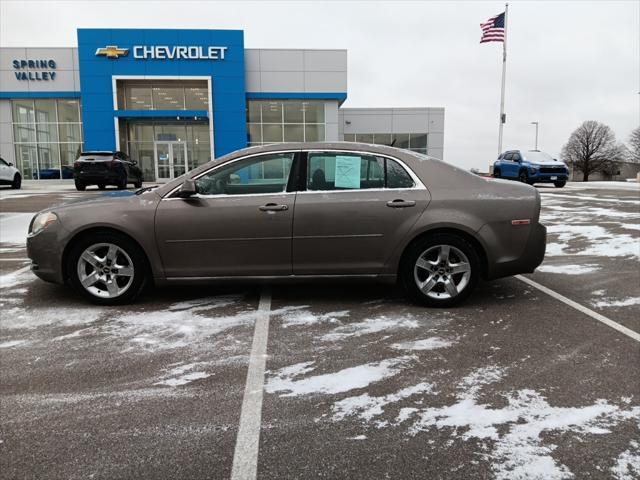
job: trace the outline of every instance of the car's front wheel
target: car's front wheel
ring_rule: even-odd
[[[132,301],[140,294],[148,280],[148,264],[145,254],[137,244],[122,234],[108,232],[89,235],[79,240],[73,245],[67,260],[67,274],[73,287],[91,302],[101,305],[114,305],[128,303]]]
[[[477,283],[480,276],[480,262],[479,257],[473,246],[463,238],[456,235],[443,233],[429,236],[418,241],[412,245],[403,257],[400,273],[403,285],[410,295],[424,305],[438,307],[449,307],[457,304],[470,295]]]
[[[79,180],[75,180],[75,186],[78,191],[82,191],[86,190],[86,185],[80,181]]]
[[[523,171],[520,172],[519,177],[518,177],[520,182],[530,184],[530,181],[527,172],[523,170]]]
[[[554,181],[554,186],[557,188],[562,188],[566,185],[566,181],[556,181],[555,183]]]
[[[21,187],[21,179],[22,181],[20,174],[16,173],[12,182],[11,187],[13,189],[20,189]]]

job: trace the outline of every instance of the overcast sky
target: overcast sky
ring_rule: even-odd
[[[496,157],[499,105],[502,43],[479,44],[481,22],[504,10],[504,2],[439,2],[421,1],[296,2],[130,1],[43,1],[39,2],[0,0],[0,45],[4,47],[76,47],[76,27],[244,29],[247,48],[339,48],[348,50],[348,107],[445,107],[445,160],[460,166],[484,168]],[[509,8],[505,148],[533,149],[535,120],[540,122],[539,148],[557,156],[570,133],[584,120],[598,120],[612,127],[618,139],[626,142],[632,129],[640,124],[640,1],[572,1],[568,2],[512,1]]]

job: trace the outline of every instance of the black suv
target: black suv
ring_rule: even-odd
[[[143,176],[141,169],[137,166],[137,162],[131,159],[126,153],[118,151],[114,152],[108,151],[89,151],[87,152],[82,152],[74,164],[74,177],[76,189],[83,191],[89,185],[96,185],[101,189],[105,189],[107,185],[115,185],[119,189],[125,189],[129,183],[133,183],[136,188],[142,188]]]

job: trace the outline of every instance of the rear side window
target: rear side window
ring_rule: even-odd
[[[513,161],[519,162],[520,160],[520,155],[518,153],[514,153],[516,154],[513,154]]]
[[[312,152],[308,154],[307,169],[307,190],[314,191],[349,190],[392,188],[411,188],[414,183],[407,171],[395,161],[371,155],[362,155],[349,152],[341,153],[321,153]]]
[[[386,159],[386,184],[387,188],[410,188],[414,186],[414,181],[405,169],[395,161],[390,159]]]

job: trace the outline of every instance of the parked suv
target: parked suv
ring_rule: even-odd
[[[90,151],[86,152],[82,152],[74,164],[74,175],[75,185],[77,190],[85,190],[86,186],[91,185],[97,185],[101,189],[105,189],[107,185],[115,185],[119,189],[125,189],[129,183],[133,183],[136,188],[141,188],[143,181],[143,175],[141,169],[137,166],[137,162],[129,158],[126,153],[118,151],[114,152],[108,151]]]
[[[555,159],[546,153],[536,150],[531,151],[513,150],[502,153],[494,163],[493,176],[499,178],[518,180],[524,183],[532,184],[537,183],[553,183],[556,187],[560,188],[564,187],[568,179],[569,171],[566,164]]]
[[[14,189],[20,189],[21,185],[22,177],[18,169],[14,167],[12,163],[9,163],[0,157],[0,185],[10,185]]]

